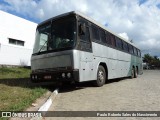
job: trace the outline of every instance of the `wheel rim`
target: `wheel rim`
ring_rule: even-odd
[[[98,78],[99,82],[103,82],[104,80],[104,72],[101,70],[99,70],[98,74]]]

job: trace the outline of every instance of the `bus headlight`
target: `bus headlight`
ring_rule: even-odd
[[[71,77],[71,73],[67,73],[67,77],[70,78]]]
[[[65,73],[62,73],[62,78],[65,78]]]
[[[35,79],[37,79],[37,75],[35,75]]]

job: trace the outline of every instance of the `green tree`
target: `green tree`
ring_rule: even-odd
[[[158,56],[152,56],[149,54],[145,54],[143,58],[143,62],[144,62],[148,63],[150,67],[155,68],[160,68],[160,58],[159,60]]]
[[[153,58],[150,54],[144,54],[143,61],[143,62],[152,63],[150,62],[154,59]]]

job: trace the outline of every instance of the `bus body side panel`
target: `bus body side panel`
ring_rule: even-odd
[[[82,51],[78,50],[73,50],[73,63],[74,69],[78,69],[79,71],[79,82],[88,81],[94,80],[96,79],[94,75],[93,60],[93,53],[89,52]]]
[[[131,75],[127,73],[130,73],[130,69],[131,55],[125,52],[117,50],[117,62],[118,60],[117,67],[117,74],[119,72],[120,73],[117,77],[116,75],[117,79],[119,77],[126,77]]]
[[[96,59],[93,60],[94,69],[95,68],[97,69],[93,71],[96,75],[98,68],[99,64],[103,62],[104,63],[106,63],[108,70],[108,79],[111,79],[123,77],[130,76],[130,71],[131,59],[131,55],[127,53],[120,51],[117,50],[110,47],[109,47],[99,44],[93,42],[92,44],[93,46],[93,55]]]
[[[93,53],[90,52],[80,51],[80,70],[81,76],[80,77],[81,81],[86,81],[95,80],[95,78],[93,74],[94,74],[93,61]]]
[[[116,58],[116,54],[112,54],[109,50],[109,48],[103,45],[93,42],[92,41],[93,49],[93,54],[94,58],[95,58],[93,62],[94,64],[95,75],[97,75],[97,73],[98,67],[100,63],[105,63],[107,65],[108,69],[108,78],[112,78],[114,75],[114,72],[113,73],[113,74],[111,74],[113,70],[114,71],[114,66],[115,68],[116,64],[115,61],[113,65],[111,65],[112,60],[108,58],[109,54],[114,56],[112,58],[114,57],[115,58]],[[95,77],[96,79],[96,76]]]
[[[130,69],[129,73],[127,74],[131,75],[131,71],[133,68],[137,70],[137,66],[138,68],[138,74],[142,74],[142,62],[141,57],[135,56],[136,55],[131,55]]]

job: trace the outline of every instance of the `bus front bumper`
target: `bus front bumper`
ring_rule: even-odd
[[[79,80],[79,70],[72,70],[68,71],[69,70],[65,71],[61,71],[47,72],[32,72],[30,75],[31,81],[34,82],[50,82],[48,81],[53,82],[66,82],[64,81],[69,82],[78,82]]]

